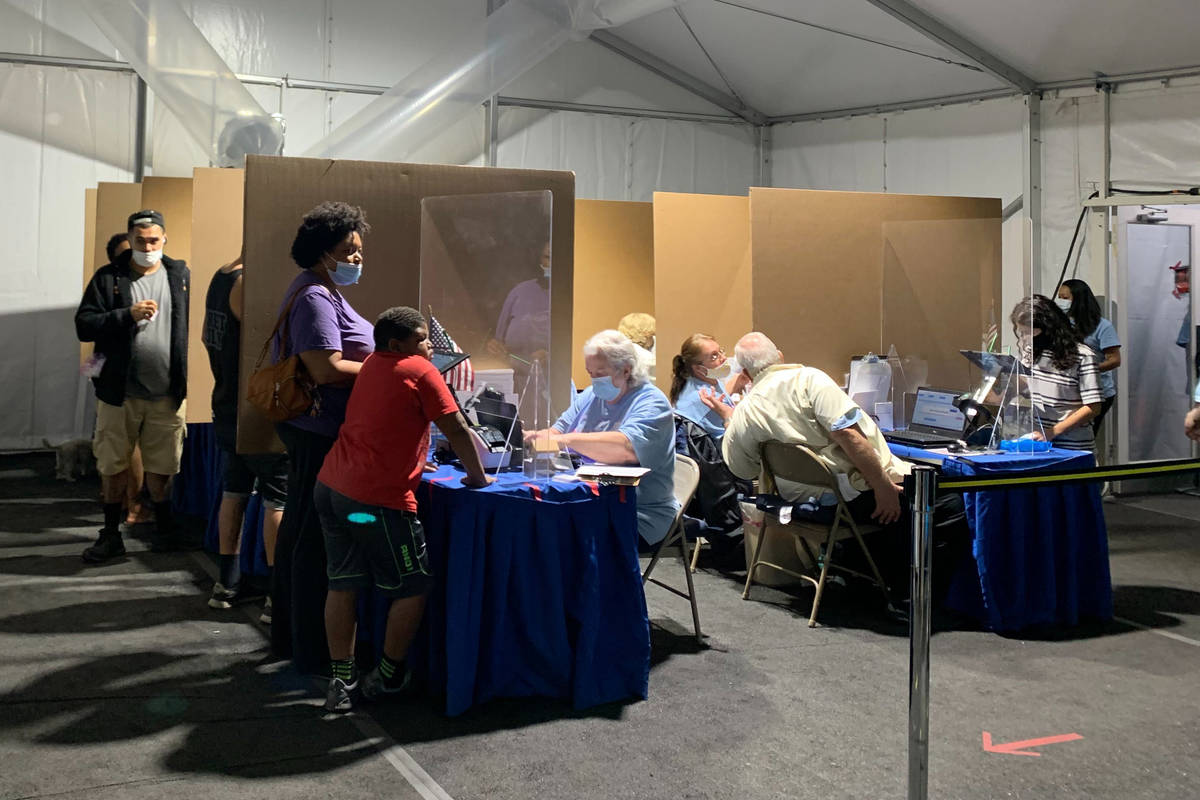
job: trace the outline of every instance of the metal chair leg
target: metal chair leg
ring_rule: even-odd
[[[840,525],[840,520],[836,520],[830,530],[825,547],[825,553],[819,578],[815,592],[809,622],[809,628],[816,627],[816,619],[828,572],[832,562],[834,545],[837,531]]]
[[[886,602],[890,604],[891,602],[889,590],[878,568],[857,527],[851,517],[848,522],[852,532],[856,539],[859,546],[862,551],[875,578],[876,582],[884,596]]]
[[[688,596],[690,601],[696,639],[698,644],[703,643],[698,610],[697,598],[694,586],[693,573],[689,566],[686,549],[686,537],[681,538],[680,547],[681,559],[686,579]]]
[[[754,574],[759,562],[759,557],[765,541],[767,527],[765,517],[763,524],[760,530],[758,538],[748,571],[746,582],[742,595],[743,600],[748,599],[748,595],[751,587]]]
[[[707,543],[706,537],[698,537],[693,544],[693,552],[690,561],[690,569],[693,574],[696,570],[701,546],[701,543]]]

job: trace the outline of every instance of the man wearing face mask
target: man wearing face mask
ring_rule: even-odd
[[[640,537],[646,545],[655,545],[665,537],[678,509],[674,496],[674,428],[673,413],[665,395],[649,381],[644,363],[638,358],[633,343],[616,330],[606,330],[593,335],[584,346],[585,366],[592,380],[591,386],[578,394],[571,406],[548,430],[525,432],[526,442],[548,437],[561,448],[568,449],[591,461],[611,465],[639,465],[651,471],[640,479],[637,491],[637,511]]]
[[[97,271],[85,291],[75,317],[78,339],[95,343],[95,353],[105,358],[99,375],[93,378],[98,404],[93,447],[102,479],[102,498],[105,523],[96,542],[81,554],[86,563],[100,563],[124,554],[125,550],[119,528],[132,449],[139,445],[157,522],[150,549],[164,552],[177,546],[168,490],[171,477],[179,471],[184,432],[190,273],[185,263],[163,255],[167,237],[162,213],[145,209],[129,217],[128,236],[131,248]]]

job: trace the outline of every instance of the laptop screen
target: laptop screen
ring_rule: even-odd
[[[962,431],[965,420],[961,411],[953,406],[953,402],[959,395],[955,392],[924,388],[919,388],[914,405],[911,422],[912,426],[921,426],[935,428],[956,433]]]

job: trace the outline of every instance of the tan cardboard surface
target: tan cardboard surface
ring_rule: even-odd
[[[212,277],[220,267],[233,261],[240,254],[242,236],[244,171],[240,169],[220,168],[196,168],[192,180],[191,256],[189,262],[192,278],[192,295],[190,309],[188,420],[195,422],[211,422],[212,373],[202,341],[205,297]]]
[[[583,387],[589,384],[581,348],[586,339],[600,330],[616,328],[621,317],[630,312],[644,312],[655,316],[654,273],[654,211],[651,203],[578,199],[576,203],[573,338],[575,344],[572,362],[572,374],[577,385]]]
[[[95,227],[93,245],[93,271],[108,263],[105,246],[109,238],[115,233],[126,231],[128,218],[132,213],[142,209],[142,184],[136,183],[100,182],[97,187]]]
[[[95,270],[96,211],[97,189],[85,189],[84,206],[84,219],[85,223],[82,279],[82,289],[85,290]],[[82,363],[92,351],[93,344],[80,342],[80,363]]]
[[[423,197],[548,189],[553,192],[554,214],[552,250],[552,332],[554,353],[573,352],[571,327],[573,288],[574,174],[565,172],[250,156],[246,165],[244,221],[246,260],[241,379],[244,386],[262,345],[272,329],[286,288],[298,272],[288,253],[302,215],[324,200],[339,200],[363,206],[373,230],[364,240],[364,272],[360,283],[345,290],[347,301],[368,320],[390,306],[418,303],[420,251],[420,202]],[[243,399],[239,412],[238,451],[257,452],[280,448],[273,430]],[[552,356],[551,381],[554,410],[564,409],[569,401],[570,359]]]
[[[1001,207],[999,199],[919,196],[915,195],[752,188],[750,192],[750,221],[753,258],[753,326],[773,338],[787,359],[820,368],[840,382],[853,355],[885,351],[890,343],[883,341],[882,310],[884,227],[885,222],[987,219],[1000,220]],[[915,271],[921,280],[917,290],[938,293],[945,284],[961,278],[960,269],[937,256],[943,243],[933,239],[924,243],[925,253],[943,266]],[[945,308],[942,321],[948,328],[959,329],[959,319],[979,319],[979,301],[966,307]],[[978,345],[977,334],[962,346]],[[999,271],[999,249],[995,249],[995,270]]]
[[[197,270],[192,258],[193,183],[191,178],[147,176],[143,182],[141,199],[144,208],[159,211],[164,217],[167,240],[164,251],[167,256],[186,261],[191,271],[191,296],[189,300],[188,369],[188,399],[186,413],[186,422],[211,422],[209,399],[212,387],[212,379],[202,342],[203,293],[212,271]],[[200,402],[194,405],[193,398],[198,398]]]
[[[992,305],[1000,302],[999,272],[1002,224],[998,218],[986,219],[898,222],[884,223],[882,349],[894,344],[899,355],[919,357],[928,363],[927,385],[949,389],[966,390],[970,381],[970,366],[959,350],[980,348],[984,332],[989,327]]]
[[[654,194],[653,209],[655,276],[654,286],[657,329],[657,385],[667,393],[671,380],[671,362],[685,339],[696,332],[713,335],[731,354],[737,339],[752,328],[749,198],[742,197],[658,192]]]

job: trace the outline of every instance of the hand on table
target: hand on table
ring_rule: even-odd
[[[1028,436],[1028,439],[1034,441],[1048,441],[1046,437],[1043,433],[1039,431],[1035,431]]]
[[[431,462],[427,461],[423,467],[424,472],[429,473],[436,472],[439,466]]]
[[[498,358],[506,358],[509,352],[502,342],[497,339],[493,338],[486,343],[486,349],[487,353]]]
[[[901,512],[900,497],[902,490],[900,485],[889,483],[887,488],[882,491],[875,491],[876,507],[870,518],[883,526],[892,524],[900,518]]]
[[[474,478],[468,475],[462,479],[462,485],[466,488],[474,489],[483,488],[495,482],[496,478],[492,476],[483,475],[482,480]]]

